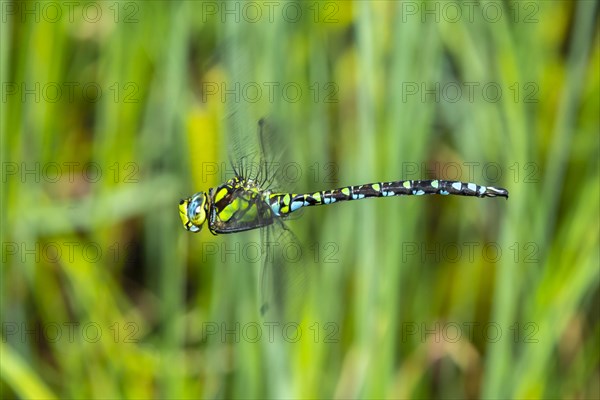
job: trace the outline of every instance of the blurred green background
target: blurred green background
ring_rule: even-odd
[[[1,2],[2,316],[1,368],[3,398],[600,398],[599,249],[599,51],[598,6],[595,1],[486,1],[465,3],[408,1],[238,2],[189,1]],[[260,116],[268,116],[277,127],[269,145],[290,170],[281,191],[311,191],[369,182],[436,177],[507,187],[510,200],[436,196],[380,199],[307,209],[287,224],[302,241],[312,282],[302,294],[303,309],[293,321],[272,321],[259,315],[260,232],[213,237],[206,229],[195,235],[182,229],[177,210],[179,198],[216,186],[231,175],[228,156],[254,138]]]

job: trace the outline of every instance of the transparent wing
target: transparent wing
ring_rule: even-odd
[[[252,24],[248,25],[241,23],[228,27],[225,33],[227,46],[223,52],[223,59],[227,76],[224,84],[229,92],[224,97],[226,112],[224,126],[228,143],[228,155],[235,174],[240,176],[258,181],[261,189],[282,192],[293,192],[292,180],[285,177],[285,163],[289,161],[284,131],[279,128],[284,126],[277,118],[280,113],[281,100],[279,94],[272,95],[273,84],[281,81],[280,73],[281,68],[273,68],[265,55],[270,49],[258,48],[256,41],[247,41],[246,29],[253,29]],[[303,289],[307,284],[308,271],[305,266],[305,251],[296,237],[278,217],[273,216],[273,223],[261,229],[264,253],[264,263],[261,273],[260,289],[262,301],[262,312],[265,318],[299,318],[302,301]]]
[[[258,138],[262,156],[261,169],[261,180],[264,188],[274,191],[294,192],[295,182],[299,172],[290,161],[289,152],[289,147],[284,141],[284,133],[276,117],[271,116],[258,120]]]
[[[256,179],[264,185],[263,189],[274,189],[278,191],[291,191],[291,187],[282,179],[283,163],[289,161],[285,135],[285,131],[279,128],[284,126],[279,120],[281,112],[281,90],[277,90],[280,80],[278,68],[269,68],[265,63],[265,49],[255,49],[256,42],[248,43],[245,29],[253,28],[239,23],[228,35],[227,46],[223,52],[223,59],[226,72],[226,81],[220,85],[224,90],[221,97],[225,100],[225,117],[224,126],[228,143],[228,156],[236,174],[249,178]]]
[[[309,285],[310,271],[310,263],[307,263],[307,254],[297,237],[279,219],[276,223],[262,229],[262,235],[263,247],[266,251],[260,284],[261,302],[261,315],[268,320],[300,321],[305,300],[305,294]]]
[[[255,56],[252,55],[250,43],[245,43],[242,25],[233,28],[237,31],[232,32],[223,53],[226,74],[224,82],[220,82],[221,98],[225,100],[225,114],[224,126],[228,143],[228,155],[236,174],[248,177],[254,177],[257,172],[256,168],[263,157],[257,133],[257,122],[267,111],[260,102],[261,92],[261,85],[257,78]]]

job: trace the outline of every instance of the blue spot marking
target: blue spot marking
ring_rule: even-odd
[[[440,190],[440,194],[443,195],[448,195],[449,193],[448,191],[444,190]]]
[[[294,211],[302,207],[303,203],[299,201],[293,201],[290,207],[291,211]]]
[[[272,211],[278,216],[280,216],[280,205],[279,203],[275,203],[271,205],[271,207]]]
[[[461,189],[462,185],[460,182],[456,182],[452,184],[452,188],[453,188],[458,191],[459,190]]]

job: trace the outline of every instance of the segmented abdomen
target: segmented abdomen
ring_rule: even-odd
[[[302,207],[329,204],[342,201],[359,200],[365,198],[411,195],[422,195],[429,194],[452,195],[483,197],[503,197],[508,198],[508,193],[506,189],[455,181],[435,180],[406,180],[402,181],[373,183],[356,186],[349,186],[341,188],[305,194],[279,193],[269,194],[267,200],[276,215],[286,215]]]

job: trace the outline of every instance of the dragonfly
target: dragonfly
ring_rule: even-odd
[[[280,231],[278,238],[288,241],[298,241],[285,225],[283,221],[293,213],[303,208],[373,198],[404,196],[439,195],[449,195],[479,197],[503,197],[508,199],[509,193],[505,188],[479,185],[474,183],[436,179],[430,180],[405,180],[369,183],[324,190],[308,193],[297,193],[283,192],[271,189],[273,178],[264,167],[254,169],[245,167],[243,161],[236,166],[232,163],[234,177],[215,188],[211,188],[206,192],[198,192],[179,202],[179,214],[184,227],[187,231],[199,233],[206,224],[213,235],[229,234],[263,228],[271,235],[272,230],[267,228],[274,227]],[[278,285],[276,281],[268,282],[269,271],[273,272],[272,260],[266,260],[262,274],[261,291],[263,295],[262,315],[270,306],[268,298],[277,297],[265,295],[267,291],[276,289],[268,286]],[[258,123],[261,148],[263,152],[265,119],[260,119]],[[262,166],[266,166],[263,153],[260,158]]]

